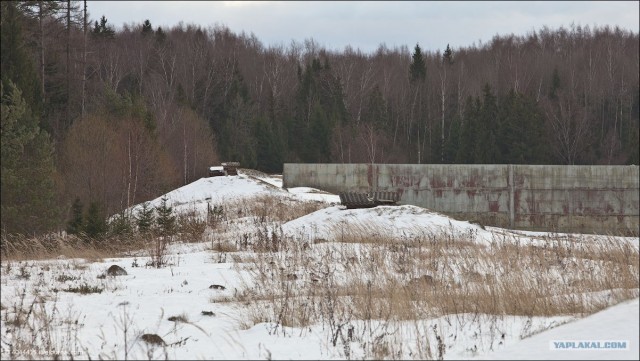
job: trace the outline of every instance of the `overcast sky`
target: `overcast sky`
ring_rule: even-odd
[[[382,42],[389,48],[406,45],[411,49],[418,43],[427,51],[443,50],[449,44],[454,48],[489,42],[497,34],[504,35],[509,34],[522,35],[545,26],[555,29],[561,26],[567,28],[572,24],[584,26],[617,26],[635,33],[639,31],[639,1],[568,1],[564,2],[548,1],[454,1],[450,2],[428,1],[423,2],[407,1],[364,1],[342,2],[320,1],[316,2],[300,1],[127,1],[88,1],[88,10],[93,20],[105,15],[109,23],[119,29],[124,24],[140,23],[146,19],[150,20],[153,26],[173,26],[179,22],[199,24],[205,27],[218,24],[227,26],[234,33],[252,33],[266,46],[282,44],[286,46],[293,40],[300,42],[312,38],[319,45],[329,50],[343,50],[348,45],[368,53],[375,51]]]

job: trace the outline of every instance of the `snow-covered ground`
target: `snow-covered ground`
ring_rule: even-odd
[[[150,257],[146,253],[97,261],[78,259],[56,259],[37,261],[3,262],[1,307],[2,359],[10,358],[10,346],[16,358],[51,358],[47,351],[71,350],[75,359],[138,359],[155,358],[182,359],[294,359],[429,358],[460,359],[638,359],[638,287],[635,273],[636,288],[625,291],[632,299],[586,317],[570,312],[550,317],[475,313],[450,313],[432,317],[416,315],[412,318],[395,319],[373,316],[362,320],[342,309],[337,295],[329,320],[314,322],[301,327],[273,322],[284,314],[297,314],[315,300],[301,291],[290,297],[305,299],[288,304],[270,296],[268,286],[280,291],[320,289],[322,282],[312,278],[303,268],[329,269],[327,259],[339,259],[340,252],[366,258],[380,256],[366,244],[347,244],[340,242],[345,233],[394,239],[404,243],[442,233],[482,248],[506,240],[524,249],[541,241],[548,234],[505,230],[461,221],[415,206],[392,206],[347,210],[339,206],[338,196],[308,188],[282,189],[282,177],[242,172],[239,176],[204,178],[168,193],[169,204],[178,212],[206,212],[208,203],[250,202],[257,197],[270,196],[294,204],[305,202],[325,202],[319,210],[284,223],[278,227],[255,223],[254,218],[237,218],[236,228],[227,225],[224,241],[232,245],[232,249],[219,249],[223,235],[215,230],[208,232],[204,242],[170,244],[167,267],[155,268],[145,266]],[[241,245],[243,241],[261,234],[261,226],[269,229],[267,237],[293,237],[299,244],[278,252],[255,252]],[[627,341],[627,350],[557,350],[550,347],[553,341]],[[348,287],[356,276],[368,277],[392,271],[355,269],[350,271],[347,264],[338,261],[331,272],[344,275],[344,284]],[[631,245],[637,256],[638,238],[606,237],[607,241]],[[143,341],[142,334],[158,334],[166,344],[163,348]],[[102,277],[111,264],[123,267],[128,275]],[[71,287],[96,287],[100,292],[84,294],[70,292]],[[599,242],[599,236],[572,235],[583,242]],[[601,292],[609,304],[615,304],[614,289]],[[311,314],[324,306],[308,306]],[[20,328],[17,314],[26,319]],[[293,275],[291,279],[277,279],[284,274]],[[159,205],[159,198],[150,202],[153,207]],[[272,265],[281,267],[280,271],[271,269]],[[438,255],[423,262],[438,260]],[[343,285],[336,283],[331,286],[337,289]]]
[[[640,304],[638,298],[616,305],[592,315],[524,339],[499,351],[485,355],[484,359],[516,360],[521,359],[537,359],[590,360],[599,359],[614,360],[618,359],[631,360],[640,358],[638,343],[640,336],[639,312]],[[625,347],[615,348],[605,348],[605,342],[612,341],[624,342]],[[603,348],[579,348],[579,342],[592,342],[601,341],[597,344],[592,343],[588,346],[598,346]],[[565,349],[555,344],[560,342],[567,347]],[[573,341],[573,344],[566,344]]]

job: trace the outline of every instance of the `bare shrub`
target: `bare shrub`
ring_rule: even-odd
[[[78,286],[71,286],[63,290],[63,291],[73,293],[78,293],[83,295],[95,293],[101,293],[104,289],[104,288],[97,286],[90,285],[86,283],[85,283]]]
[[[184,313],[182,313],[182,314],[174,316],[171,316],[166,320],[178,323],[189,323],[189,321],[187,315]]]
[[[151,241],[147,251],[151,260],[146,265],[156,268],[160,268],[166,266],[168,263],[169,258],[167,246],[170,241],[171,237],[169,236],[156,236],[151,239]]]
[[[236,252],[238,251],[238,248],[236,244],[229,241],[212,241],[211,247],[209,248],[211,251],[223,253]]]
[[[177,232],[179,240],[183,242],[201,242],[207,226],[206,220],[201,217],[194,211],[180,214],[177,218]]]

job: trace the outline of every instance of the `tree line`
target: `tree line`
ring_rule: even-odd
[[[207,167],[223,161],[240,161],[243,167],[281,173],[283,162],[607,164],[638,164],[639,94],[639,34],[612,27],[571,26],[552,29],[545,27],[524,35],[497,35],[489,42],[453,49],[443,40],[444,51],[402,46],[391,49],[383,45],[370,54],[348,47],[341,51],[327,51],[311,39],[286,45],[264,46],[254,34],[237,34],[222,25],[206,27],[181,23],[171,28],[153,27],[151,18],[115,31],[105,14],[98,19],[91,18],[85,2],[71,1],[2,2],[2,233],[37,233],[60,228],[73,217],[72,206],[76,199],[104,217],[153,198],[206,175]]]

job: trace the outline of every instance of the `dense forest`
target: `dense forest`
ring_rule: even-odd
[[[453,49],[442,36],[442,50],[416,46],[390,49],[383,45],[370,55],[349,47],[340,52],[327,51],[311,40],[266,48],[255,35],[237,34],[223,26],[202,27],[183,23],[171,28],[153,27],[153,18],[115,30],[106,14],[99,19],[90,18],[86,2],[70,1],[1,2],[2,146],[2,234],[36,234],[65,228],[85,204],[91,217],[106,217],[206,175],[207,167],[223,161],[239,161],[243,167],[281,173],[283,162],[610,164],[639,164],[639,34],[605,26],[593,28],[570,25],[556,29],[544,27],[526,34],[495,36],[489,43]]]

